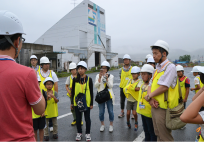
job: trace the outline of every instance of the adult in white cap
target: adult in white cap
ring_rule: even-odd
[[[184,75],[184,70],[183,66],[179,65],[177,65],[176,68],[178,79],[179,77],[180,84],[182,95],[183,100],[184,104],[184,108],[186,108],[186,101],[187,103],[190,87],[190,79]]]
[[[46,79],[44,78],[51,77],[54,81],[53,91],[56,91],[58,94],[58,82],[59,80],[56,74],[53,70],[50,70],[50,62],[48,58],[49,57],[44,56],[40,58],[40,62],[41,70],[38,70],[38,74],[39,74],[41,80],[40,87],[41,90],[45,90],[45,91],[47,90],[43,83],[43,81]],[[50,131],[53,131],[52,119],[51,118],[49,123]],[[44,139],[47,139],[47,136],[45,136]]]
[[[82,61],[80,61],[77,65],[78,72],[77,77],[73,79],[72,89],[71,94],[71,107],[73,110],[73,106],[74,107],[76,115],[76,119],[77,131],[76,141],[80,141],[82,137],[82,130],[81,126],[82,116],[81,109],[83,108],[85,120],[86,122],[86,133],[85,138],[86,136],[86,141],[91,141],[91,138],[90,133],[91,127],[90,110],[93,109],[93,85],[92,78],[88,77],[86,74],[87,66],[86,62]],[[75,99],[78,95],[82,95],[80,94],[85,94],[86,98],[84,101],[84,104],[83,102],[80,101],[80,102]],[[85,105],[81,106],[82,102],[84,105],[85,102],[87,104]],[[86,108],[82,106],[86,106],[87,106]],[[84,110],[85,108],[85,112]]]
[[[204,117],[204,110],[200,111],[200,108],[203,107],[204,101],[204,87],[202,87],[195,95],[192,100],[194,101],[187,107],[187,108],[180,117],[181,120],[186,123],[196,124],[200,124],[201,128],[199,138],[198,136],[198,141],[204,141],[203,134],[204,136],[204,127],[203,123]],[[201,82],[204,83],[204,67],[197,67],[198,71],[201,73],[200,76]]]
[[[149,57],[154,57],[150,54],[147,54],[145,59],[146,63]]]
[[[35,113],[39,115],[43,114],[45,110],[45,100],[40,91],[38,83],[36,74],[34,70],[16,63],[14,59],[17,58],[20,51],[25,40],[22,36],[24,33],[23,27],[18,17],[14,14],[12,12],[0,10],[0,68],[1,76],[0,87],[1,97],[0,101],[1,115],[0,119],[2,131],[1,132],[0,141],[22,141],[20,140],[29,141],[36,141],[34,136],[33,129],[33,124],[31,106]]]
[[[147,60],[147,64],[149,64],[153,66],[155,68],[156,63],[155,62],[153,57],[149,57]]]
[[[179,102],[178,100],[179,96],[178,86],[177,79],[177,74],[175,65],[170,62],[167,58],[167,57],[169,53],[169,47],[168,43],[162,40],[158,40],[155,44],[151,46],[151,48],[155,62],[156,63],[157,63],[156,67],[156,71],[154,71],[154,74],[149,84],[148,93],[145,97],[146,101],[150,101],[149,102],[152,107],[151,112],[152,110],[152,116],[154,127],[155,132],[158,141],[172,141],[174,140],[172,134],[171,135],[171,130],[166,127],[166,116],[167,102],[164,98],[164,94],[167,90],[168,91],[168,95],[170,99],[168,101],[168,106],[169,108],[173,108],[177,106]]]
[[[131,70],[132,68],[131,63],[131,59],[130,55],[126,54],[123,57],[124,66],[120,69],[119,74],[121,80],[120,81],[120,102],[121,112],[118,116],[118,118],[121,118],[125,116],[124,111],[125,106],[125,102],[126,98],[124,93],[123,90],[123,89],[127,84],[130,79],[132,79]]]
[[[144,98],[147,94],[148,86],[149,82],[152,77],[153,71],[154,73],[154,69],[151,65],[147,64],[144,64],[141,70],[141,75],[144,83],[140,88],[140,92],[139,92],[137,108],[137,113],[141,114],[142,122],[144,124],[142,124],[145,135],[145,137],[144,141],[157,141],[157,138],[155,134],[153,124],[151,111],[151,107],[149,103]]]
[[[200,80],[200,72],[198,68],[201,66],[194,66],[191,72],[192,72],[195,77],[194,80],[195,88],[192,88],[189,90],[193,91],[194,89],[196,94],[200,89],[201,88],[203,87],[203,84]]]
[[[37,65],[38,61],[38,59],[36,55],[31,55],[30,57],[31,69],[32,67],[35,71],[39,72],[41,68],[39,68],[41,67]]]
[[[113,87],[113,83],[114,77],[113,75],[108,73],[110,66],[109,62],[105,61],[103,61],[101,65],[101,69],[99,74],[96,75],[95,82],[94,86],[96,87],[98,92],[100,92],[106,88],[107,87],[108,87],[111,99],[106,102],[99,104],[98,103],[99,109],[99,118],[101,122],[100,132],[101,131],[102,133],[105,129],[104,120],[105,109],[105,105],[107,105],[107,109],[109,114],[109,122],[110,120],[109,132],[113,132],[113,125],[114,117],[113,106],[115,103],[115,96],[112,89]]]

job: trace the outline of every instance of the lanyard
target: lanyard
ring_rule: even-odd
[[[143,95],[145,91],[145,89],[149,86],[147,85],[143,85],[142,90],[142,96],[141,94],[142,102],[143,104],[143,97],[144,99]]]
[[[163,65],[161,69],[158,71],[158,69],[155,71],[156,75],[154,73],[153,80],[154,80],[158,74],[158,72],[159,72],[163,69],[166,64],[170,62],[169,61]]]
[[[132,87],[134,83],[135,83],[140,79],[137,79],[137,80],[133,82],[129,87],[128,90]],[[132,80],[130,81],[132,82]]]
[[[4,61],[9,60],[14,61],[14,60],[6,58],[0,58],[0,60]]]
[[[82,86],[81,84],[83,83],[80,84],[81,86],[82,92],[83,93],[84,86],[85,82],[85,78],[86,78],[85,76],[83,84]]]

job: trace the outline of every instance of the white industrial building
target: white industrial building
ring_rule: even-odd
[[[92,2],[88,0],[84,0],[49,29],[39,38],[34,43],[39,44],[52,45],[54,51],[67,52],[64,54],[58,54],[58,62],[59,68],[63,69],[67,68],[67,63],[70,63],[72,61],[77,63],[82,60],[86,61],[89,69],[96,66],[100,65],[101,61],[107,60],[113,66],[118,66],[118,53],[111,53],[111,37],[106,34],[106,27],[105,16],[106,14],[104,9]]]

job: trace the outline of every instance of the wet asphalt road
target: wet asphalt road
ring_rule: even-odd
[[[139,115],[138,114],[138,119],[139,127],[137,132],[134,131],[134,128],[128,129],[127,125],[126,124],[126,117],[120,118],[119,120],[118,115],[120,112],[120,93],[119,84],[120,80],[118,74],[119,70],[114,70],[109,72],[114,75],[114,84],[113,91],[115,95],[116,100],[116,104],[114,107],[114,116],[115,114],[114,123],[114,131],[111,133],[109,133],[109,119],[107,110],[106,108],[105,117],[105,130],[106,131],[102,132],[99,131],[100,127],[99,115],[99,111],[97,103],[94,100],[94,106],[92,110],[91,111],[91,135],[92,141],[133,141],[143,132],[141,116]],[[75,141],[75,139],[77,131],[76,126],[71,126],[71,121],[72,123],[73,119],[72,115],[70,115],[71,110],[70,109],[70,100],[66,94],[65,84],[66,78],[60,78],[59,81],[59,92],[60,100],[58,104],[59,115],[58,120],[58,133],[59,137],[58,140],[54,140],[52,137],[52,133],[50,133],[50,141],[71,141]],[[199,126],[195,124],[187,124],[185,129],[172,131],[173,136],[175,141],[195,141],[195,138],[197,134],[196,129]],[[185,68],[185,75],[190,78],[191,82],[191,87],[195,86],[193,81],[194,77],[192,73],[190,72],[192,68]],[[187,104],[187,107],[191,102],[192,98],[194,94],[194,92],[190,92]],[[83,124],[82,128],[83,132],[83,137],[82,139],[84,142],[85,138],[85,121],[83,117],[84,126]],[[88,76],[92,78],[94,82],[95,81],[95,77],[97,73],[88,74]],[[134,120],[131,120],[132,127],[134,127]],[[96,95],[96,90],[94,87],[94,95]],[[68,115],[64,117],[63,117],[66,113]]]

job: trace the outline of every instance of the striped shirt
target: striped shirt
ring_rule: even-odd
[[[173,89],[176,85],[177,81],[177,74],[175,65],[172,63],[170,64],[166,62],[170,61],[167,58],[165,61],[160,64],[158,64],[156,65],[156,69],[159,70],[161,69],[160,73],[161,72],[165,70],[164,74],[159,78],[161,79],[159,79],[157,84],[160,85],[166,86],[169,87],[171,86]],[[149,86],[151,86],[153,77],[156,70],[153,73],[153,75],[149,83]]]

